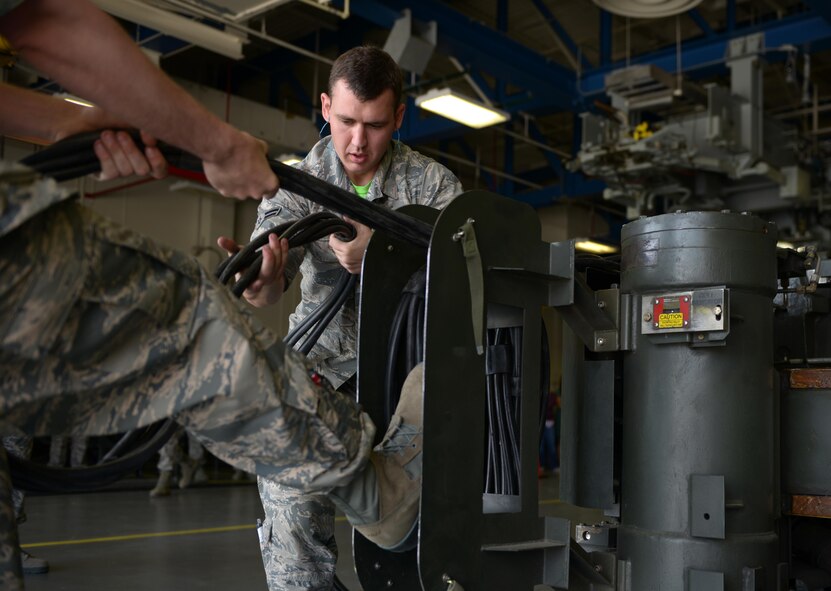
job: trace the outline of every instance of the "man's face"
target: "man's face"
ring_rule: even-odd
[[[365,185],[371,181],[389,145],[394,131],[400,127],[404,112],[404,105],[394,105],[394,98],[392,90],[388,89],[375,99],[362,103],[349,88],[343,80],[338,80],[334,86],[331,96],[325,93],[321,94],[322,113],[324,118],[329,121],[334,148],[350,179],[355,185]]]

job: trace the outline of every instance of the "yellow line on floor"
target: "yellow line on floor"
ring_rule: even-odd
[[[70,540],[22,544],[21,547],[26,548],[83,544],[143,539],[152,538],[225,532],[242,530],[255,528],[255,524],[247,524],[245,525],[239,525],[218,527],[172,531],[166,532],[155,532],[140,534],[135,534]]]
[[[75,540],[51,541],[22,544],[21,548],[36,548],[60,546],[135,540],[153,538],[228,532],[237,531],[254,528],[255,524],[246,524],[208,528],[195,529],[161,532],[154,532],[139,534],[79,539]],[[558,504],[562,502],[555,499],[540,501],[539,505],[550,504]],[[339,516],[335,518],[335,522],[343,522],[347,520],[344,516]]]

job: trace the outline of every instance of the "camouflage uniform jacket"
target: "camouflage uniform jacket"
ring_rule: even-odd
[[[392,143],[382,160],[370,186],[367,199],[393,210],[408,204],[418,204],[440,209],[462,191],[461,183],[446,167],[400,143]],[[328,244],[328,237],[305,246],[292,249],[286,267],[286,286],[293,280],[298,271],[302,274],[301,289],[302,300],[290,318],[290,330],[312,312],[330,293],[342,268]],[[337,388],[356,372],[357,323],[357,293],[350,296],[339,313],[333,319],[309,354],[309,358],[332,383]],[[274,197],[261,201],[253,236],[287,221],[295,220],[326,209],[295,194],[281,190]],[[354,190],[328,136],[319,141],[297,167],[317,177],[349,191]]]

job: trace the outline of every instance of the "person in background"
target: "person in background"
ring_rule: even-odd
[[[544,413],[544,425],[540,447],[540,465],[539,476],[542,478],[550,475],[559,473],[559,457],[557,443],[556,425],[555,421],[557,409],[559,405],[559,392],[550,390],[547,397]]]
[[[159,459],[157,465],[159,475],[156,485],[149,493],[149,497],[165,497],[171,495],[171,486],[174,470],[178,465],[179,471],[178,489],[187,489],[192,483],[208,480],[202,467],[205,461],[205,452],[204,448],[196,437],[183,429],[179,429],[159,451]],[[186,435],[188,449],[186,455],[180,444],[181,435]]]

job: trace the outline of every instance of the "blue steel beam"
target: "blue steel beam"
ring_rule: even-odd
[[[734,31],[736,27],[737,16],[736,5],[736,0],[727,0],[726,11],[727,31],[730,32]]]
[[[569,51],[575,60],[579,60],[582,69],[588,69],[592,67],[579,48],[569,35],[565,29],[542,1],[543,0],[531,0],[545,21]]]
[[[466,142],[459,137],[452,141],[459,147],[466,158],[471,162],[477,162],[477,156],[475,150]],[[485,186],[492,191],[496,191],[498,183],[494,175],[488,171],[480,169],[480,179]]]
[[[563,165],[561,159],[555,154],[547,150],[539,150],[557,176],[561,177],[564,173]],[[548,141],[535,122],[531,121],[528,127],[529,134],[532,139],[545,145]]]
[[[601,10],[599,20],[599,35],[600,61],[599,66],[603,67],[611,63],[612,55],[612,39],[613,35],[612,28],[612,14],[604,10]]]
[[[700,13],[697,9],[692,9],[687,12],[687,14],[695,23],[704,34],[707,38],[713,37],[715,33],[706,20]]]
[[[822,17],[808,13],[793,16],[769,23],[746,27],[708,38],[685,43],[682,50],[682,69],[693,76],[697,70],[703,74],[705,68],[716,66],[724,67],[729,41],[738,34],[745,35],[760,32],[765,34],[765,47],[774,48],[789,44],[799,47],[831,39],[831,24]],[[610,71],[627,66],[625,62],[621,61],[606,67],[596,69],[585,74],[578,86],[582,95],[590,95],[602,92],[604,88],[604,78]],[[652,53],[636,56],[630,60],[630,64],[649,63],[671,73],[676,71],[676,51],[674,47]]]
[[[579,107],[575,105],[575,77],[574,73],[502,34],[462,14],[435,0],[424,0],[414,3],[403,0],[386,0],[382,3],[377,0],[353,0],[350,5],[351,13],[379,26],[390,29],[404,8],[409,8],[414,18],[424,21],[435,20],[438,26],[438,50],[489,74],[498,80],[529,91],[537,98],[543,98],[553,107],[563,110],[572,110]]]

